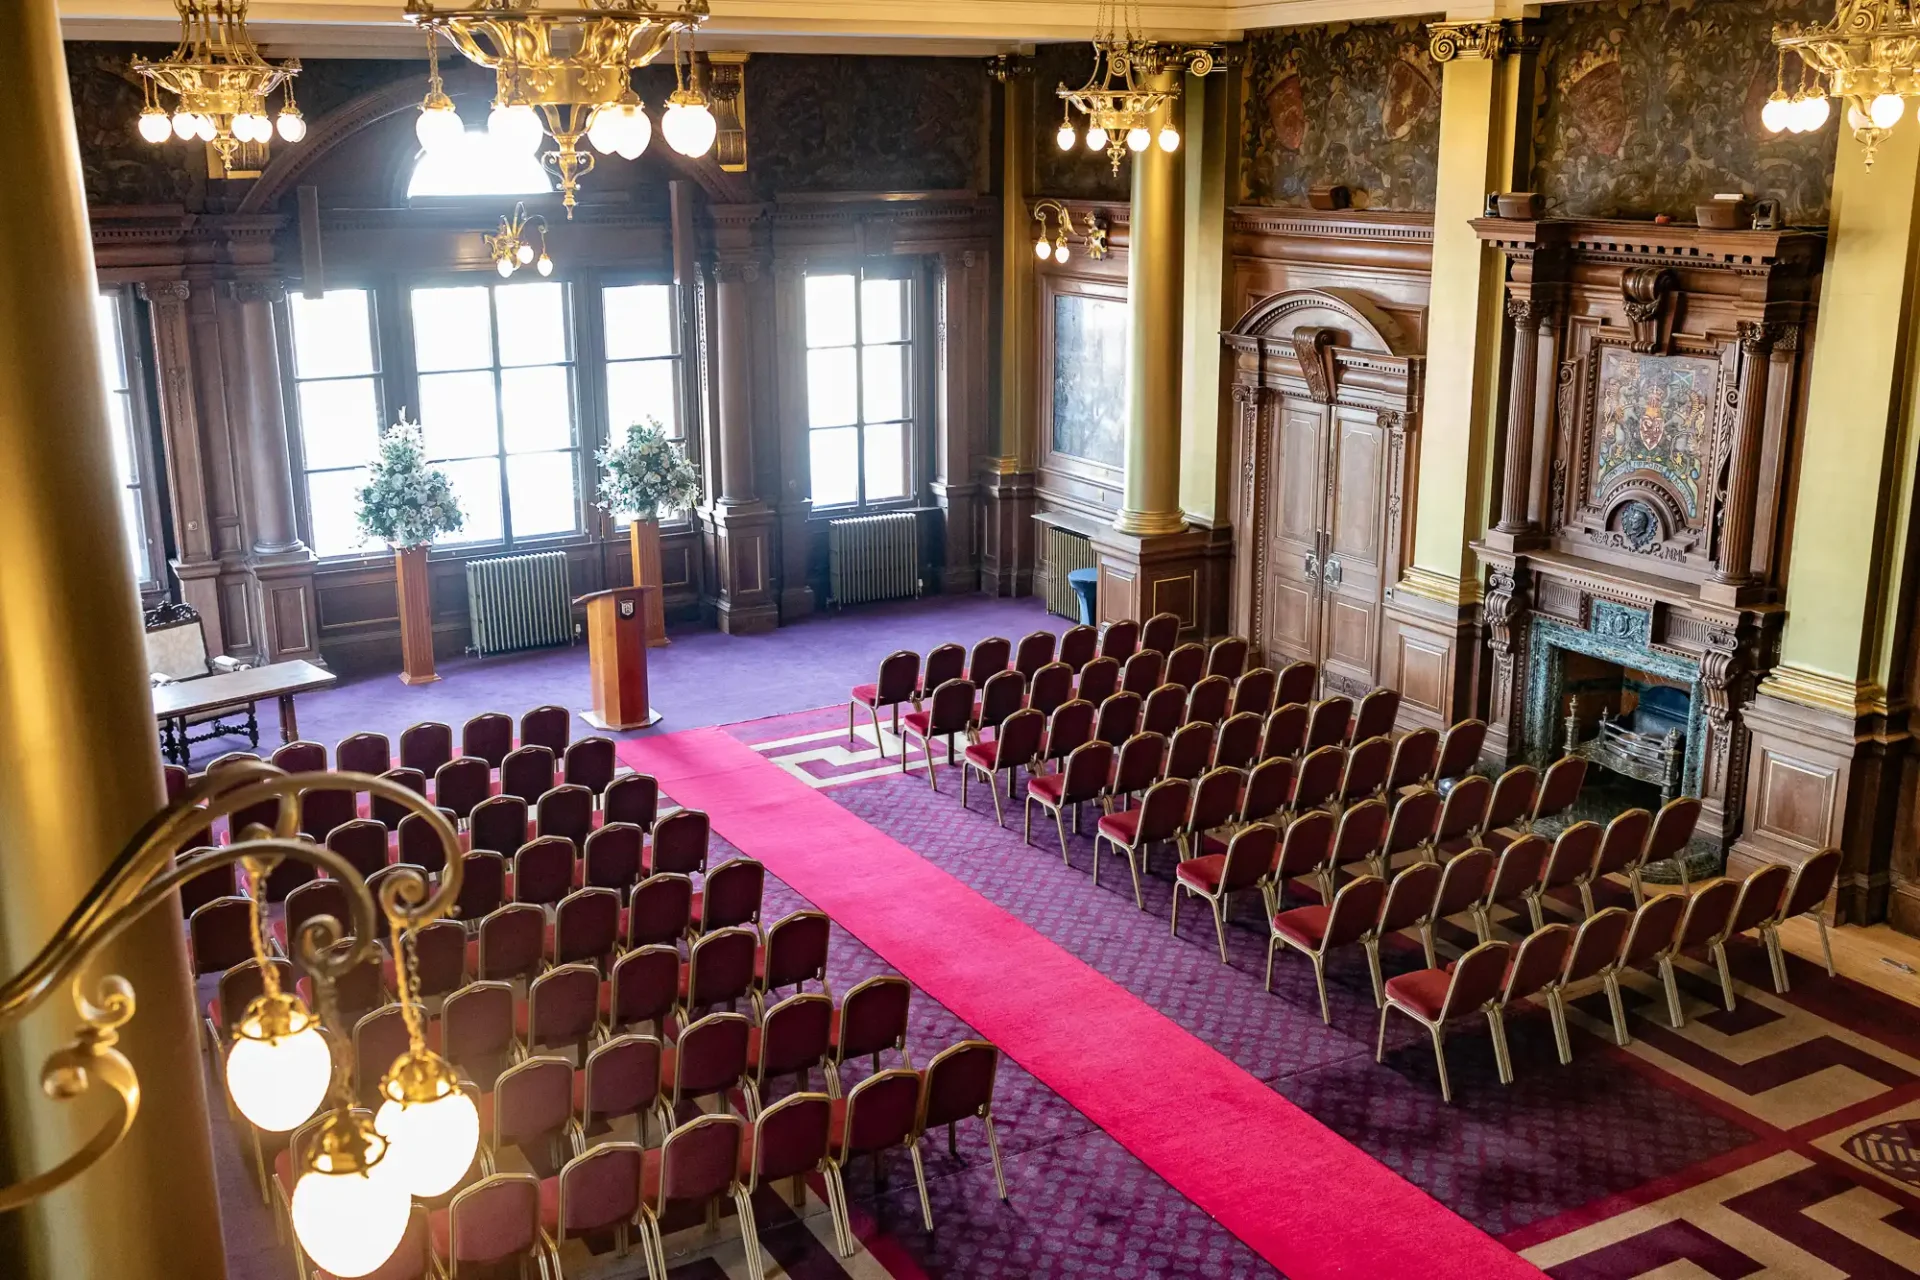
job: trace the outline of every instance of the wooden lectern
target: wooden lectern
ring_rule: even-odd
[[[657,596],[661,589],[655,585],[612,588],[584,596],[573,602],[587,607],[593,709],[581,716],[587,723],[599,729],[621,731],[652,726],[662,717],[650,707],[646,649],[647,645],[649,596]]]

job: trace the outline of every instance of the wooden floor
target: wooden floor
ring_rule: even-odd
[[[1879,925],[1830,927],[1828,931],[1837,973],[1920,1007],[1920,939],[1894,931],[1884,923]],[[1783,943],[1792,953],[1816,962],[1823,960],[1817,927],[1811,919],[1801,918],[1788,922],[1781,930]]]

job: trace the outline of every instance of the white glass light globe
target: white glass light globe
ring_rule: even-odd
[[[141,137],[148,142],[155,144],[163,143],[173,133],[173,126],[165,112],[157,109],[141,112],[138,123],[138,130]]]
[[[496,261],[496,268],[500,277],[509,278],[515,270],[513,260],[509,258],[501,258]]]
[[[423,106],[416,123],[416,136],[422,147],[429,152],[439,150],[452,143],[457,142],[464,133],[464,125],[455,109],[450,102],[443,106],[433,107]]]
[[[394,1252],[406,1232],[412,1201],[396,1172],[383,1160],[366,1173],[327,1173],[316,1170],[306,1172],[296,1184],[291,1204],[292,1224],[302,1250],[325,1271],[342,1278],[363,1276],[381,1266]]]
[[[190,140],[197,135],[199,121],[197,115],[184,110],[174,112],[170,122],[173,133],[181,140]]]
[[[1868,114],[1874,126],[1884,130],[1892,128],[1901,118],[1905,109],[1904,98],[1896,94],[1884,93],[1875,98],[1868,107]]]
[[[489,113],[488,131],[502,140],[531,148],[537,145],[544,131],[538,115],[531,106],[523,103],[512,105],[496,104]]]
[[[1808,132],[1816,131],[1822,128],[1831,116],[1831,104],[1825,96],[1815,96],[1807,99],[1801,109],[1804,113],[1803,120],[1803,131]]]
[[[1173,126],[1165,126],[1158,135],[1158,144],[1163,152],[1172,153],[1178,150],[1181,141],[1180,134]]]
[[[533,245],[522,242],[516,250],[516,257],[521,264],[531,263],[534,257]]]
[[[587,130],[587,141],[601,154],[611,154],[617,151],[622,132],[623,123],[616,107],[612,106],[603,106],[596,109]]]
[[[623,135],[616,146],[616,151],[622,158],[630,161],[638,159],[645,151],[651,142],[653,131],[652,120],[638,104],[630,104],[622,108],[625,119]]]
[[[218,129],[216,123],[212,117],[203,115],[196,118],[196,135],[202,142],[212,142],[217,135]]]
[[[1107,132],[1102,126],[1094,125],[1088,129],[1085,138],[1088,149],[1097,152],[1105,150],[1109,140]]]
[[[1063,241],[1055,245],[1054,253],[1054,257],[1057,262],[1063,264],[1068,263],[1070,256],[1070,251],[1068,245]]]
[[[265,124],[264,119],[250,112],[240,112],[233,116],[230,123],[230,130],[234,136],[243,142],[251,143],[259,140],[256,125]]]
[[[546,277],[552,274],[554,265],[550,257],[543,252],[536,262],[536,268],[541,276]]]
[[[288,143],[299,143],[308,133],[308,126],[304,116],[297,111],[289,109],[281,112],[276,118],[276,127],[281,138]]]
[[[1043,237],[1035,242],[1035,251],[1038,258],[1043,261],[1050,258],[1052,251],[1050,243]]]
[[[241,1024],[242,1034],[235,1038],[227,1058],[227,1086],[237,1108],[256,1128],[273,1133],[292,1130],[310,1118],[324,1100],[333,1069],[328,1045],[315,1022],[300,1031],[272,1040],[250,1038],[245,1032],[258,1029],[258,1022],[250,1017]]]
[[[1793,109],[1792,105],[1786,97],[1777,95],[1768,99],[1761,112],[1761,120],[1765,128],[1772,133],[1780,133],[1786,128]]]
[[[705,103],[670,103],[663,114],[661,131],[669,146],[681,154],[694,159],[703,156],[710,150],[717,135],[717,122]]]
[[[389,1143],[388,1153],[376,1171],[392,1165],[392,1173],[412,1195],[424,1198],[439,1196],[453,1187],[471,1166],[479,1139],[479,1117],[472,1099],[457,1090],[433,1102],[405,1105],[390,1099],[382,1104],[375,1117],[375,1127]]]
[[[1145,127],[1137,126],[1127,131],[1126,140],[1129,149],[1135,152],[1145,151],[1152,143],[1152,135]]]
[[[1056,141],[1059,149],[1064,152],[1072,150],[1078,140],[1074,130],[1071,125],[1063,123],[1056,135]]]

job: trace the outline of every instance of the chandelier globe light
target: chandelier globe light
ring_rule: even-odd
[[[1216,67],[1217,51],[1208,47],[1176,48],[1151,43],[1137,33],[1137,12],[1132,0],[1102,0],[1093,44],[1094,62],[1087,81],[1076,89],[1062,82],[1055,91],[1063,103],[1063,121],[1055,140],[1063,152],[1074,147],[1073,112],[1078,111],[1088,119],[1084,139],[1089,151],[1106,152],[1115,175],[1127,154],[1145,152],[1157,141],[1163,152],[1177,151],[1181,136],[1170,119],[1154,132],[1154,118],[1181,96],[1177,79],[1167,88],[1152,88],[1148,83],[1162,72],[1178,70],[1203,77]]]
[[[438,54],[439,41],[434,31],[427,32],[429,56],[429,88],[416,123],[416,135],[423,149],[429,152],[441,150],[461,137],[466,129],[450,96],[446,94],[440,72]]]
[[[1770,133],[1805,133],[1823,128],[1832,113],[1831,97],[1845,104],[1847,125],[1863,148],[1866,167],[1872,168],[1878,143],[1906,116],[1906,99],[1920,95],[1920,0],[1835,0],[1835,18],[1828,24],[1785,23],[1774,26],[1772,38],[1781,62],[1775,91],[1761,111],[1762,124]],[[1785,58],[1789,52],[1799,60],[1803,71],[1800,90],[1789,99],[1785,92]]]
[[[329,1114],[312,1140],[312,1163],[295,1184],[290,1207],[293,1229],[305,1253],[326,1272],[345,1278],[364,1276],[378,1268],[391,1256],[403,1238],[411,1211],[411,1198],[398,1173],[396,1158],[389,1144],[365,1118],[349,1112]]]
[[[291,81],[301,70],[297,59],[271,63],[262,56],[247,26],[248,0],[175,0],[180,20],[180,39],[173,52],[161,59],[134,58],[129,65],[142,81],[143,105],[136,125],[140,138],[160,146],[171,138],[209,143],[220,158],[223,172],[231,174],[240,146],[269,144],[277,129],[281,138],[292,144],[305,136],[306,124],[293,101]],[[267,102],[277,90],[283,94],[282,110],[270,118]],[[162,93],[176,99],[175,109],[169,114],[161,102]]]
[[[661,125],[662,136],[673,150],[690,158],[701,158],[710,151],[717,136],[717,125],[706,96],[697,86],[691,42],[686,52],[684,74],[676,35],[674,55],[676,87],[664,107]]]
[[[253,1001],[239,1023],[227,1057],[226,1080],[237,1110],[250,1122],[265,1132],[287,1132],[297,1127],[312,1116],[325,1097],[333,1072],[331,1053],[318,1021],[298,998],[279,992],[276,967],[268,966],[261,972],[267,992]]]

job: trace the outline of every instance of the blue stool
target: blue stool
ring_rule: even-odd
[[[1093,626],[1098,586],[1098,573],[1096,567],[1072,570],[1067,576],[1069,583],[1079,600],[1079,623]]]

